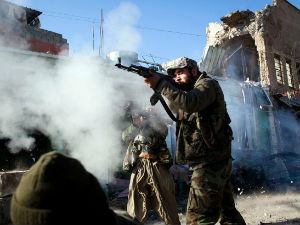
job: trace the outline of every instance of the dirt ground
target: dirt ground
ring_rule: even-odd
[[[245,220],[247,224],[252,225],[260,224],[277,225],[290,225],[300,224],[300,192],[286,192],[288,193],[278,194],[274,193],[270,194],[262,193],[247,195],[240,195],[236,197],[236,207],[241,213]]]
[[[245,219],[247,225],[300,225],[300,192],[294,192],[278,193],[262,193],[244,194],[236,196],[235,200],[237,208]],[[149,217],[145,224],[150,225],[165,225],[155,213],[150,213]],[[178,205],[180,220],[182,224],[185,224],[185,199],[178,200]]]

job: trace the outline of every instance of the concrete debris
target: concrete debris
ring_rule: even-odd
[[[299,147],[300,77],[300,27],[292,21],[300,21],[300,10],[285,0],[273,0],[273,6],[266,5],[265,9],[254,12],[249,10],[241,11],[237,10],[221,18],[223,23],[210,23],[206,30],[207,40],[205,51],[199,66],[201,71],[205,71],[219,81],[227,101],[229,113],[232,117],[231,125],[234,135],[232,150],[235,159],[233,167],[233,185],[237,194],[244,195],[250,190],[265,188],[275,190],[281,189],[281,184],[286,184],[288,189],[295,190],[299,189],[299,170]],[[245,116],[252,120],[245,120]],[[239,117],[241,111],[243,116]]]
[[[239,25],[245,25],[250,22],[251,17],[255,16],[253,12],[249,10],[243,11],[241,11],[237,10],[233,12],[229,14],[228,14],[221,18],[221,21],[226,24],[230,27],[233,27]]]
[[[9,224],[10,222],[9,212],[10,206],[10,201],[13,193],[16,189],[19,183],[22,176],[26,171],[8,171],[6,172],[0,172],[0,224]]]
[[[4,197],[7,196],[12,195],[16,188],[19,183],[22,176],[26,171],[9,171],[5,172],[0,172],[0,197]]]
[[[254,13],[249,10],[241,11],[235,11],[221,18],[224,23],[210,23],[206,30],[207,38],[206,50],[203,57],[205,59],[208,48],[212,46],[226,50],[225,59],[221,64],[224,76],[229,76],[233,73],[238,74],[242,80],[251,79],[249,80],[260,81],[263,87],[269,88],[270,94],[280,94],[289,92],[296,96],[300,100],[299,90],[300,76],[299,70],[300,64],[299,60],[300,58],[300,28],[297,23],[292,22],[300,20],[300,10],[285,0],[274,0],[272,6],[267,5],[265,9],[257,11]],[[235,67],[233,72],[231,67]]]

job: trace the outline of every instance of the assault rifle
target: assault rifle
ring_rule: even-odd
[[[118,58],[118,62],[115,66],[121,69],[125,70],[129,72],[135,73],[145,78],[153,77],[152,76],[150,72],[154,73],[159,76],[160,76],[161,79],[165,79],[170,80],[170,79],[167,75],[160,73],[153,69],[144,67],[142,66],[137,66],[132,64],[128,67],[121,64],[121,58]],[[159,93],[154,90],[154,94],[150,97],[150,102],[153,107],[159,100],[169,116],[173,121],[177,121],[176,117],[173,114],[169,108],[167,104],[163,98],[160,93]]]

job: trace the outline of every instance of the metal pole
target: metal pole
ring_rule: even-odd
[[[103,53],[104,36],[103,26],[104,22],[103,10],[101,7],[101,16],[100,31],[100,39],[99,52],[100,57]]]
[[[93,54],[94,52],[94,22],[93,20],[92,27],[92,40],[93,38],[92,42],[93,40]]]

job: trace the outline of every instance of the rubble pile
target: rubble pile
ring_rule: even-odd
[[[8,171],[6,172],[0,172],[0,224],[8,224],[10,221],[9,214],[9,210],[11,197],[17,186],[22,176],[26,171]]]

